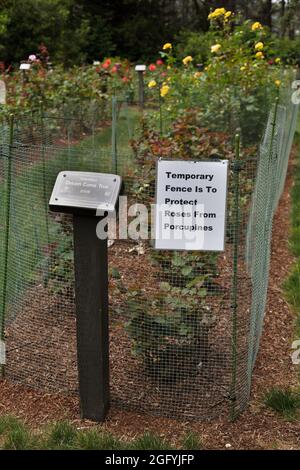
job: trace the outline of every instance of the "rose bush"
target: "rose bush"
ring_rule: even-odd
[[[191,108],[197,108],[202,120],[203,125],[218,130],[223,130],[234,133],[237,128],[241,128],[243,141],[250,143],[257,140],[257,134],[258,128],[262,130],[268,110],[275,97],[279,92],[282,79],[283,69],[282,63],[279,57],[274,56],[273,40],[268,31],[258,22],[245,21],[241,22],[239,17],[223,8],[218,8],[209,15],[211,26],[203,42],[206,46],[205,61],[199,64],[190,53],[180,59],[176,54],[176,47],[163,47],[160,54],[165,64],[164,75],[156,82],[164,99],[163,113],[165,121],[172,122],[182,113]],[[150,87],[152,94],[156,92],[155,87]]]

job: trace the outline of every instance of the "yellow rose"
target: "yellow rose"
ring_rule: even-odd
[[[157,84],[155,80],[151,80],[148,84],[148,87],[151,88],[155,87]]]
[[[167,85],[163,85],[160,90],[160,93],[161,97],[162,97],[166,96],[169,91],[170,87]]]
[[[193,60],[192,56],[186,56],[182,61],[184,65],[188,65],[189,63],[193,61]]]
[[[264,46],[263,42],[259,42],[255,44],[255,50],[259,51],[263,50]]]
[[[208,19],[214,19],[218,17],[226,14],[226,9],[224,8],[218,8],[216,9],[208,15]]]
[[[229,18],[232,14],[232,12],[231,11],[227,11],[225,14],[225,18]]]
[[[263,59],[264,58],[264,54],[260,51],[256,53],[255,56],[257,59]]]
[[[251,28],[253,32],[254,31],[259,30],[259,29],[263,29],[263,27],[260,22],[257,22],[253,23]]]
[[[163,50],[173,49],[172,48],[172,44],[170,43],[165,43],[163,46]]]
[[[275,61],[276,64],[278,64],[282,61],[281,60],[280,58],[276,58]]]
[[[212,53],[216,53],[219,52],[220,48],[221,50],[221,44],[216,44],[211,46],[211,51]]]
[[[275,80],[275,85],[278,87],[280,87],[281,83],[281,80]]]

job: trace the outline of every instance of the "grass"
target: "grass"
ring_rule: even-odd
[[[34,447],[31,433],[21,421],[16,418],[12,416],[0,416],[0,448],[7,450],[26,450]]]
[[[140,437],[139,437],[134,441],[133,442],[130,447],[133,450],[172,450],[173,446],[172,446],[167,442],[159,437],[151,433],[147,432],[145,434]]]
[[[282,389],[274,387],[268,391],[265,395],[264,399],[265,405],[280,414],[284,417],[288,419],[292,419],[296,418],[300,409],[300,393],[291,389]]]
[[[172,450],[176,448],[164,439],[150,432],[146,432],[142,435],[135,438],[130,441],[119,438],[108,432],[96,427],[83,430],[77,428],[69,422],[65,421],[54,423],[37,430],[33,431],[20,420],[13,416],[2,416],[0,419],[0,449],[11,450],[26,450],[30,449],[51,450]],[[184,436],[180,449],[187,450],[195,450],[203,448],[201,442],[195,433],[189,433]]]
[[[200,450],[204,447],[203,446],[202,442],[197,434],[193,432],[188,432],[184,437],[183,441],[182,446],[184,450]]]

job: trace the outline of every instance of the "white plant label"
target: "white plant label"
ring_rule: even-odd
[[[0,80],[0,104],[6,104],[6,85],[4,81],[2,80]]]
[[[19,69],[22,70],[29,70],[31,68],[31,64],[27,63],[21,63]]]
[[[135,67],[135,71],[138,72],[142,72],[146,71],[146,65],[136,65]]]
[[[157,171],[155,217],[155,249],[178,250],[223,251],[225,242],[225,233],[226,211],[228,164],[228,160],[210,161],[188,161],[164,160],[160,159],[157,163]]]

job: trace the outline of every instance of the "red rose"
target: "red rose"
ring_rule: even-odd
[[[151,72],[155,71],[156,69],[156,65],[154,64],[150,64],[149,67],[148,67]]]
[[[111,61],[110,59],[106,59],[106,60],[102,65],[103,68],[105,69],[109,68],[110,64],[111,66]]]

